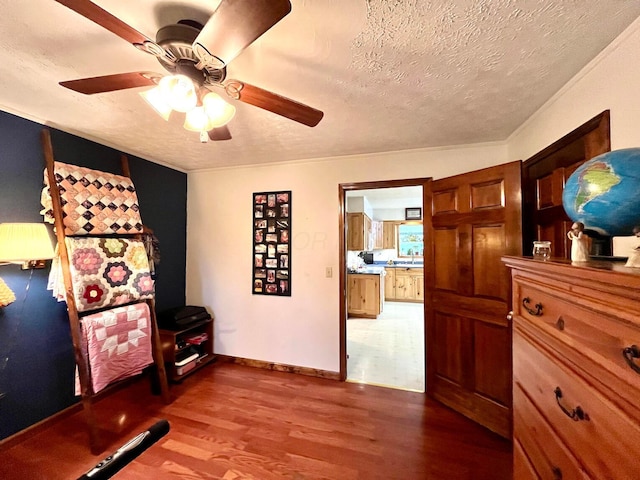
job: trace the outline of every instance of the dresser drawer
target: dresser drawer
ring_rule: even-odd
[[[610,307],[606,307],[607,311],[598,310],[598,303],[590,299],[572,298],[568,293],[530,284],[517,282],[517,303],[514,307],[514,313],[527,320],[528,324],[543,331],[571,349],[561,351],[562,355],[565,359],[578,365],[610,390],[612,382],[616,384],[616,397],[622,396],[630,405],[637,406],[640,395],[640,374],[633,370],[628,361],[640,368],[640,359],[634,359],[628,352],[626,360],[623,351],[633,345],[640,345],[640,326],[611,315]],[[584,364],[586,358],[591,364]]]
[[[527,456],[524,449],[516,437],[513,443],[513,455],[514,459],[513,464],[513,480],[538,480],[540,479]]]
[[[514,374],[514,393],[520,388],[571,453],[580,461],[591,477],[599,479],[638,479],[638,452],[640,448],[640,427],[612,403],[600,394],[558,358],[554,358],[544,346],[525,334],[520,327],[522,320],[516,317],[514,321],[513,350]],[[521,408],[520,404],[514,403],[516,412]]]
[[[522,445],[540,478],[556,480],[565,479],[590,479],[576,459],[553,431],[546,421],[536,409],[521,388],[516,384],[513,391],[513,400],[516,407],[514,413],[514,435]]]

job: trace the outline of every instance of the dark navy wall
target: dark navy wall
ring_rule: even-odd
[[[46,288],[49,266],[45,270],[22,271],[18,265],[0,265],[0,276],[16,294],[16,301],[5,308],[0,308],[0,395],[4,394],[0,400],[0,439],[5,438],[77,402],[80,398],[73,395],[74,361],[66,304],[56,302]],[[144,224],[153,230],[160,243],[161,262],[157,265],[156,302],[158,310],[183,305],[185,300],[186,216],[187,175],[128,154],[132,180],[136,186]],[[44,159],[40,139],[41,125],[0,111],[0,222],[42,222],[40,196],[43,184]],[[120,151],[50,128],[55,159],[62,162],[120,174]]]

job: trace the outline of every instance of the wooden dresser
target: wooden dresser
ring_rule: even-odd
[[[625,268],[622,263],[594,262],[573,265],[567,261],[538,261],[516,257],[503,257],[504,263],[512,269],[513,327],[513,407],[514,479],[640,479],[640,353],[640,269]]]

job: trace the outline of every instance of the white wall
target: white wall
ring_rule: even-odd
[[[345,208],[347,213],[365,213],[369,218],[373,218],[373,210],[366,197],[362,196],[348,196],[346,199],[346,203]]]
[[[318,161],[212,170],[188,174],[187,285],[187,303],[208,306],[215,317],[215,351],[221,354],[332,371],[339,371],[339,232],[338,185],[343,183],[426,177],[440,178],[501,163],[507,161],[506,144],[449,149],[433,149],[327,159]],[[252,294],[252,194],[257,191],[292,190],[291,210],[292,214],[291,297],[270,297]],[[333,267],[333,278],[325,278],[325,267]]]
[[[640,17],[615,40],[518,129],[508,140],[509,158],[513,160],[520,159],[525,160],[603,111],[609,109],[611,117],[611,150],[640,146]]]
[[[405,208],[379,208],[373,210],[373,220],[384,221],[386,220],[391,221],[405,221]],[[419,204],[414,206],[420,206]],[[412,207],[415,205],[411,205]]]
[[[189,303],[205,305],[215,314],[215,351],[222,354],[333,371],[339,371],[338,202],[338,185],[342,183],[425,177],[440,178],[513,160],[528,158],[605,109],[611,109],[612,149],[640,146],[640,18],[510,137],[508,143],[446,149],[422,150],[328,159],[322,161],[218,170],[188,174],[187,299]],[[292,298],[251,295],[252,249],[252,192],[292,189]],[[325,269],[333,267],[333,278],[325,278]]]

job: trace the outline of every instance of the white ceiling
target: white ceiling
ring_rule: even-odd
[[[179,113],[166,123],[141,100],[137,89],[87,96],[59,87],[58,81],[133,71],[164,72],[155,58],[135,49],[128,43],[53,0],[0,0],[2,15],[0,37],[0,108],[142,157],[186,171],[209,168],[506,140],[508,136],[599,52],[640,15],[640,1],[629,0],[291,0],[292,12],[230,63],[227,78],[236,78],[323,110],[326,116],[314,129],[240,102],[234,102],[238,112],[229,125],[233,140],[200,144],[196,133],[184,131]],[[219,0],[95,0],[97,4],[152,39],[159,27],[188,17],[204,23]]]

